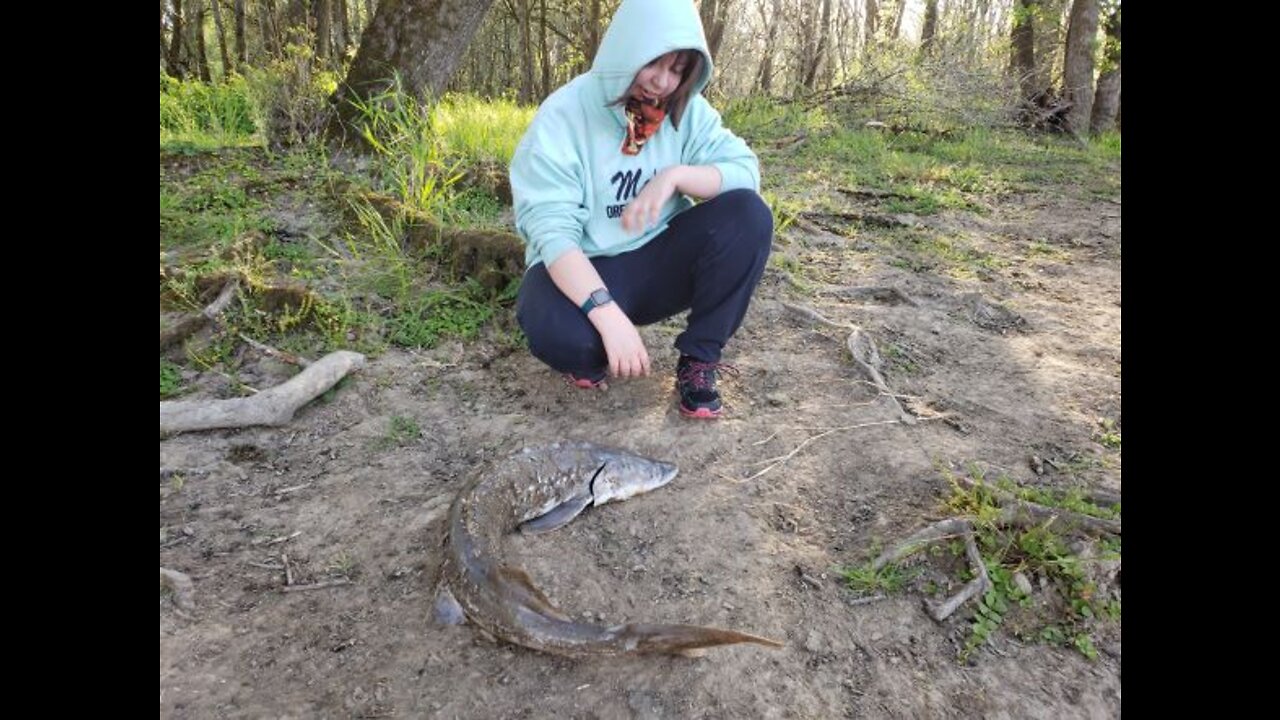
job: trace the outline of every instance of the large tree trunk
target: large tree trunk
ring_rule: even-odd
[[[1073,133],[1079,135],[1087,133],[1091,114],[1094,90],[1093,79],[1094,65],[1093,50],[1098,28],[1098,0],[1073,0],[1067,37],[1063,89],[1064,99],[1071,104],[1067,117],[1068,129]]]
[[[246,15],[245,0],[235,0],[234,5],[235,45],[235,54],[238,63],[243,66],[248,64]]]
[[[901,36],[903,19],[909,0],[900,0],[895,10],[894,20],[891,32],[890,40],[897,41]]]
[[[1121,30],[1120,9],[1118,6],[1108,18],[1104,25],[1106,36],[1104,51],[1103,71],[1099,77],[1090,122],[1090,131],[1094,134],[1110,131],[1117,126],[1121,89]]]
[[[1035,55],[1034,12],[1040,0],[1018,0],[1018,5],[1013,14],[1011,38],[1012,49],[1011,58],[1011,71],[1019,84],[1021,99],[1026,106],[1032,104],[1041,93],[1041,88],[1037,87],[1037,77]]]
[[[419,97],[436,96],[445,89],[474,34],[493,0],[381,0],[371,23],[362,36],[357,53],[346,79],[335,94],[338,122],[330,126],[331,135],[339,137],[352,126],[357,114],[351,104],[352,100],[364,101],[386,88],[393,73],[399,73],[406,90]]]
[[[216,32],[218,37],[220,56],[222,63],[222,75],[224,79],[234,72],[234,67],[231,62],[220,6],[220,0],[211,0]]]

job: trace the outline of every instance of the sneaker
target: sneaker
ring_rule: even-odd
[[[680,412],[687,417],[713,419],[719,417],[723,409],[720,395],[716,387],[717,374],[723,372],[736,375],[738,371],[731,365],[714,362],[704,362],[687,355],[681,355],[677,366],[676,377],[676,388],[680,396]]]
[[[565,373],[564,377],[569,384],[580,389],[595,389],[608,390],[608,384],[606,380],[607,376],[602,374],[599,378],[595,379],[584,377],[579,377],[572,373]]]

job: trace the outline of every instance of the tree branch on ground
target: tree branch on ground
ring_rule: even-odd
[[[286,382],[247,398],[219,400],[165,401],[160,403],[160,436],[178,432],[222,428],[235,428],[253,426],[280,426],[290,422],[297,410],[328,390],[348,374],[363,367],[366,360],[364,355],[349,351],[336,351],[320,359]]]

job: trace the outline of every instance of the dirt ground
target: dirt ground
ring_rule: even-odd
[[[196,608],[183,613],[163,590],[159,601],[161,718],[248,717],[638,718],[1025,717],[1120,717],[1120,624],[1099,638],[1096,661],[1068,648],[1023,643],[1003,634],[961,663],[972,605],[941,624],[929,618],[916,591],[861,604],[835,573],[942,516],[943,470],[979,466],[1031,485],[1120,490],[1121,453],[1098,444],[1099,419],[1121,420],[1121,199],[1068,191],[1008,196],[987,215],[949,212],[910,220],[957,239],[992,262],[970,277],[840,228],[838,216],[792,225],[779,234],[775,251],[804,272],[799,286],[774,262],[725,360],[741,371],[723,382],[728,418],[712,423],[684,420],[673,407],[674,321],[642,329],[657,372],[598,392],[572,389],[529,355],[478,342],[381,355],[337,392],[304,408],[287,428],[191,433],[160,441],[160,565],[192,576]],[[713,650],[704,658],[626,657],[577,662],[494,642],[468,627],[436,627],[429,614],[444,515],[457,489],[481,465],[528,445],[579,438],[626,447],[681,466],[675,482],[646,496],[589,511],[559,532],[512,540],[513,553],[555,603],[578,618],[716,624],[785,640],[784,650],[742,646]],[[886,381],[926,420],[904,426],[854,366],[844,345],[848,331],[810,321],[783,304],[806,304],[834,321],[857,324],[875,338],[885,359]],[[241,375],[247,383],[270,386],[295,371],[267,358]],[[395,417],[415,420],[421,435],[388,443],[388,423]],[[295,586],[343,578],[348,584],[286,593],[286,561]],[[896,288],[913,302],[891,295],[841,292],[847,286]],[[833,428],[764,474],[745,481],[820,432]]]

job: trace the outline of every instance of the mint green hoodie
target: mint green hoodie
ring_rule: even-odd
[[[604,38],[590,71],[572,80],[545,100],[515,151],[510,170],[517,230],[526,243],[526,262],[530,267],[540,261],[550,265],[565,252],[578,247],[589,257],[617,255],[640,247],[664,230],[672,217],[692,206],[690,199],[678,193],[662,208],[658,224],[639,234],[628,233],[621,226],[622,210],[658,172],[674,165],[713,165],[722,175],[721,192],[742,188],[760,189],[757,157],[742,140],[722,126],[720,116],[700,94],[713,75],[701,20],[691,0],[623,0]],[[620,152],[626,130],[623,104],[610,104],[625,93],[640,69],[659,56],[680,49],[698,49],[704,56],[703,75],[688,103],[678,131],[669,117],[634,157]]]

